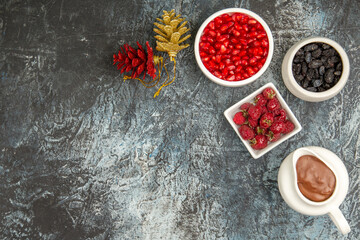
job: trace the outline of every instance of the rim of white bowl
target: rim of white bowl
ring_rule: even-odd
[[[223,86],[232,87],[237,87],[246,85],[254,81],[262,75],[268,67],[271,61],[273,55],[274,47],[274,42],[273,37],[271,31],[269,27],[266,23],[260,16],[253,12],[249,10],[241,8],[227,8],[214,13],[205,20],[199,29],[196,36],[195,40],[194,49],[196,60],[198,65],[202,71],[209,79],[218,84]],[[269,43],[269,49],[267,58],[264,64],[260,70],[255,74],[249,78],[244,80],[236,81],[229,81],[218,78],[211,73],[204,65],[201,59],[199,49],[200,38],[205,28],[212,20],[221,15],[227,13],[242,13],[248,15],[253,18],[257,20],[263,27],[267,35]]]
[[[324,37],[320,37],[316,36],[317,37],[312,37],[306,38],[300,41],[293,46],[293,49],[289,49],[291,52],[289,56],[286,69],[288,73],[289,79],[292,83],[293,87],[301,94],[309,97],[315,99],[319,99],[319,101],[327,100],[327,99],[331,98],[341,91],[345,85],[348,79],[350,71],[350,66],[348,57],[346,53],[342,47],[336,42],[328,38]],[[339,53],[342,63],[342,74],[338,82],[334,86],[327,90],[322,92],[313,92],[306,90],[299,85],[295,79],[293,75],[292,69],[292,65],[294,57],[298,50],[308,44],[317,42],[326,43],[335,49]]]

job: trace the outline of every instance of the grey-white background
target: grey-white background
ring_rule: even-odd
[[[359,68],[360,54],[360,3],[356,0],[334,1],[197,1],[193,0],[175,1],[98,1],[90,0],[80,1],[58,0],[34,1],[7,0],[0,3],[0,239],[360,239],[359,197],[360,193],[360,134],[359,130],[360,104]],[[193,44],[197,30],[205,19],[213,13],[228,7],[243,7],[251,10],[263,17],[272,30],[275,42],[274,56],[269,68],[256,82],[242,88],[227,88],[214,84],[203,75],[195,62]],[[342,237],[328,216],[312,217],[302,215],[290,209],[282,199],[277,188],[277,173],[282,160],[296,148],[310,145],[322,146],[334,152],[344,161],[350,176],[349,193],[340,207],[353,231],[346,237]],[[287,49],[300,39],[314,35],[329,37],[343,46],[350,58],[351,70],[349,81],[341,93],[332,99],[321,103],[309,103],[296,98],[286,88],[282,81],[280,67]],[[112,54],[117,52],[120,45],[150,42],[155,48],[153,22],[166,10],[174,9],[188,19],[192,37],[188,41],[192,46],[178,54],[177,80],[153,99],[156,89],[146,89],[137,81],[123,81],[122,76],[112,64]],[[303,126],[301,132],[258,160],[252,158],[223,116],[224,110],[269,81],[275,84]],[[155,51],[157,55],[167,56]]]

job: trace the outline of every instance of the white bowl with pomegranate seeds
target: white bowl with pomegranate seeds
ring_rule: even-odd
[[[220,85],[231,87],[239,87],[253,82],[263,74],[271,62],[274,46],[273,38],[270,29],[263,19],[252,11],[240,8],[229,8],[217,12],[212,15],[203,23],[199,29],[195,39],[194,50],[197,63],[204,74],[212,81]]]
[[[276,88],[273,83],[268,83],[229,108],[224,113],[225,117],[250,153],[252,157],[256,159],[262,156],[283,142],[300,132],[302,128],[299,122],[282,97]],[[254,122],[258,122],[254,124],[251,118],[251,110],[243,108],[244,104],[251,103],[253,108],[255,109],[257,105],[261,105],[259,100],[257,104],[253,104],[255,97],[257,98],[269,89],[273,89],[272,100],[266,100],[265,106],[267,110],[262,110],[260,117]],[[265,127],[263,127],[265,121],[262,119],[269,113],[273,113],[274,120]],[[268,141],[258,149],[253,149],[258,147],[258,140],[262,138],[257,136],[260,135],[264,135]],[[240,133],[242,128],[249,130],[251,136],[249,140],[243,140],[243,133]],[[246,118],[240,124],[235,116],[240,113]],[[272,102],[277,102],[276,109],[273,106]],[[277,127],[281,125],[283,129]],[[287,128],[289,124],[292,128]],[[285,111],[286,115],[282,115]],[[280,123],[278,122],[284,122],[284,124]],[[245,109],[242,112],[241,109]],[[273,137],[276,135],[276,139]]]

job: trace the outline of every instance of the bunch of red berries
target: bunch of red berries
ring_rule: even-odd
[[[254,104],[249,102],[245,103],[240,106],[240,111],[234,115],[233,120],[235,124],[240,125],[239,132],[241,136],[244,140],[249,140],[252,148],[258,150],[267,147],[268,142],[274,142],[280,139],[282,135],[289,133],[294,130],[295,126],[287,117],[286,111],[282,108],[280,103],[276,96],[276,92],[271,88],[266,88],[262,93],[257,95],[254,100]]]

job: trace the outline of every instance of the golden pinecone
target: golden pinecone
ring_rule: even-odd
[[[166,11],[165,10],[161,20],[160,18],[155,19],[161,23],[154,22],[154,26],[158,27],[153,29],[155,33],[160,34],[154,37],[159,41],[156,41],[157,45],[155,50],[161,51],[168,52],[171,61],[174,61],[174,58],[179,51],[190,46],[188,44],[179,45],[186,40],[191,36],[190,34],[185,36],[181,38],[182,35],[189,31],[189,28],[185,27],[187,23],[184,18],[180,18],[181,14],[176,16],[174,9],[169,12]],[[181,23],[180,27],[178,25]]]

